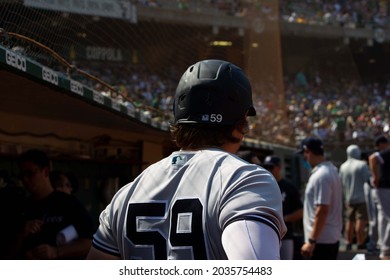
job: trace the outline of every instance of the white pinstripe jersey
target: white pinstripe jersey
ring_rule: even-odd
[[[286,230],[282,214],[282,200],[278,185],[270,173],[257,165],[249,164],[236,156],[218,149],[206,149],[199,151],[183,151],[175,152],[168,157],[150,166],[132,182],[121,188],[107,207],[100,215],[100,226],[94,236],[93,246],[98,249],[107,253],[119,256],[124,259],[227,259],[221,241],[222,230],[229,224],[237,220],[247,219],[256,220],[267,224],[273,228],[281,239]]]

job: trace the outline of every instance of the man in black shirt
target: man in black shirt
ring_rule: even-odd
[[[373,180],[373,187],[377,190],[378,206],[379,234],[380,243],[380,259],[386,260],[390,260],[390,149],[388,147],[380,151],[373,153],[369,158],[369,165],[372,172]]]
[[[293,223],[302,219],[303,213],[303,205],[300,196],[299,190],[290,182],[283,178],[282,173],[282,163],[280,158],[276,156],[271,155],[266,157],[262,166],[271,172],[275,178],[278,184],[281,191],[283,202],[283,214],[285,223],[287,227],[287,232],[282,240],[282,244],[280,254],[281,260],[292,260],[294,255],[294,238],[293,231],[294,233]]]
[[[21,178],[26,189],[32,195],[25,205],[24,214],[24,225],[19,236],[19,241],[17,245],[19,258],[28,259],[81,259],[85,258],[91,245],[92,236],[94,232],[92,219],[82,204],[76,197],[54,190],[50,182],[49,175],[49,160],[44,152],[37,150],[29,150],[20,155],[18,162],[21,174]]]

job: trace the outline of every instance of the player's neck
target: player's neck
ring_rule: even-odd
[[[241,143],[241,142],[237,143],[227,143],[223,144],[220,148],[221,149],[225,150],[225,151],[230,153],[235,154],[237,153],[240,147]]]
[[[324,156],[317,156],[312,160],[311,164],[312,168],[313,168],[322,163],[326,161]]]
[[[229,142],[222,145],[221,144],[221,149],[222,149],[230,153],[235,154],[237,153],[242,143],[245,133],[244,133],[236,128],[232,132],[232,136],[237,139],[237,142]]]

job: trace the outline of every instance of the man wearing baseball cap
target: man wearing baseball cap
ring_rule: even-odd
[[[310,176],[306,186],[305,194],[303,220],[305,242],[301,249],[301,253],[306,259],[325,260],[333,260],[337,259],[339,247],[339,242],[342,236],[342,187],[340,178],[336,166],[325,159],[323,142],[319,139],[310,137],[302,141],[298,153],[302,155],[312,168]]]
[[[272,173],[276,180],[280,189],[282,195],[283,207],[283,216],[285,223],[287,227],[287,234],[283,237],[281,246],[280,253],[281,260],[292,260],[294,257],[294,227],[293,222],[302,222],[303,210],[303,206],[300,195],[299,190],[290,182],[283,177],[282,173],[283,167],[281,158],[277,156],[273,155],[268,155],[264,160],[263,167]]]

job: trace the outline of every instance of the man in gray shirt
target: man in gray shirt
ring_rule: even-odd
[[[301,253],[306,259],[325,260],[336,260],[338,255],[339,244],[342,234],[342,190],[341,181],[336,167],[329,161],[325,160],[323,143],[320,139],[314,138],[307,138],[302,141],[300,150],[298,151],[310,165],[312,169],[311,174],[307,183],[305,192],[303,222],[305,242],[301,248]]]

